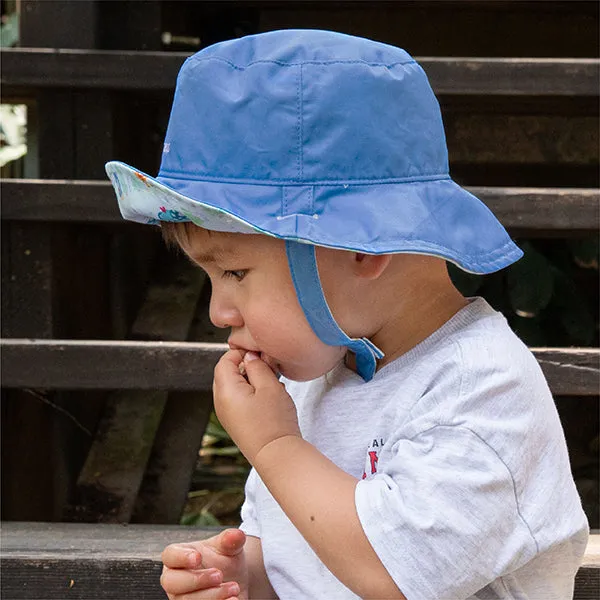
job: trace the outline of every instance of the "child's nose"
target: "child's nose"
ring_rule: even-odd
[[[213,325],[220,328],[240,327],[243,326],[243,320],[240,313],[234,305],[221,296],[214,293],[214,290],[211,299],[209,309],[209,317]]]

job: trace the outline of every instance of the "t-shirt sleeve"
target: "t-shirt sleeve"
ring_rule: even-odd
[[[259,482],[258,474],[252,468],[245,484],[245,499],[241,509],[241,517],[242,521],[240,527],[241,530],[248,535],[260,538],[260,527],[256,512],[256,488]]]
[[[528,527],[519,513],[515,487],[511,474],[497,453],[473,431],[465,427],[437,425],[408,439],[400,439],[393,442],[391,457],[375,475],[358,483],[356,490],[356,507],[361,524],[369,541],[385,567],[408,600],[458,600],[468,598],[502,574],[516,569],[532,559],[536,552],[536,543]]]

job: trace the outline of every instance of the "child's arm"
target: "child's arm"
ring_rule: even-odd
[[[390,598],[405,599],[374,551],[365,535],[357,515],[354,497],[357,480],[339,468],[301,437],[293,402],[266,364],[246,355],[246,371],[249,383],[240,375],[238,366],[242,359],[240,352],[230,351],[221,360],[215,370],[214,397],[218,416],[238,446],[256,469],[262,480],[281,507],[322,561],[341,582],[362,598]]]

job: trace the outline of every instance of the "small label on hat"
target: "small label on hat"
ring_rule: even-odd
[[[163,149],[163,153],[169,153],[170,151],[170,143],[164,143]]]

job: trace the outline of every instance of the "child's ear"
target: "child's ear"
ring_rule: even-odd
[[[373,280],[378,278],[385,270],[390,263],[393,255],[387,254],[378,255],[359,253],[355,253],[354,268],[357,275],[363,278]]]

